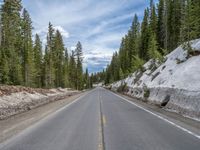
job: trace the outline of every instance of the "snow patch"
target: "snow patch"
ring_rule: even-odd
[[[125,79],[116,82],[111,85],[111,89],[116,91],[122,84],[126,84],[128,91],[125,91],[125,93],[131,96],[141,99],[146,99],[148,102],[160,105],[166,103],[165,107],[169,110],[175,111],[187,116],[194,118],[200,118],[200,68],[198,64],[200,64],[200,55],[188,57],[188,51],[184,49],[182,45],[181,45],[169,54],[165,56],[165,61],[161,64],[156,63],[152,60],[148,61],[143,67],[145,71],[144,72],[140,71],[135,72]],[[200,51],[200,39],[190,41],[191,46],[194,51]]]
[[[27,111],[34,108],[48,103],[54,101],[66,98],[66,97],[74,94],[78,92],[79,91],[71,91],[68,89],[61,89],[63,88],[55,89],[45,90],[42,92],[36,91],[38,90],[37,88],[34,92],[34,89],[31,89],[31,93],[26,91],[28,89],[24,87],[22,88],[26,89],[24,91],[18,90],[22,87],[13,87],[21,92],[8,93],[10,94],[0,96],[0,119],[4,119],[10,116],[23,112]],[[8,86],[6,89],[13,88]]]

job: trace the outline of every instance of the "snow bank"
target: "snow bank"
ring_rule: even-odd
[[[145,71],[141,72],[142,71],[135,72],[131,75],[125,79],[114,83],[111,86],[112,90],[116,90],[122,85],[126,84],[127,87],[125,93],[134,97],[144,100],[144,99],[151,103],[160,105],[165,106],[166,109],[175,111],[184,115],[196,118],[200,118],[200,66],[199,68],[200,62],[200,55],[198,55],[200,51],[200,39],[196,39],[198,40],[190,41],[193,52],[199,52],[194,56],[188,57],[188,51],[183,49],[183,46],[180,46],[172,52],[165,57],[165,62],[159,65],[152,60],[148,62],[143,66]]]
[[[58,100],[63,99],[78,92],[79,91],[73,91],[66,89],[52,89],[48,90],[42,89],[35,89],[23,87],[19,87],[8,86],[1,88],[0,89],[0,93],[4,93],[5,94],[0,94],[0,119],[4,119],[10,116],[23,112],[27,111],[34,108],[48,103],[54,101]]]

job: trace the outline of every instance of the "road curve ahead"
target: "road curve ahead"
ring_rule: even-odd
[[[96,88],[77,100],[71,104],[66,106],[25,130],[23,132],[0,145],[0,150],[200,150],[200,139],[192,135],[149,113],[140,108],[133,105],[112,93],[102,88]]]

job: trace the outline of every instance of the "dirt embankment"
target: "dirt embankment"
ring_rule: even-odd
[[[44,89],[36,88],[38,89],[33,88],[18,86],[0,86],[0,120],[3,119],[5,119],[9,117],[32,109],[45,104],[55,101],[60,100],[65,98],[76,94],[80,92],[79,91],[75,91],[68,89],[60,89],[62,88],[54,89]]]

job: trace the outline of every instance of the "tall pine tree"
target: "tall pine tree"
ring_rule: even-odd
[[[0,63],[1,75],[1,82],[4,84],[18,84],[16,85],[22,84],[22,69],[20,59],[21,61],[21,30],[20,32],[21,26],[21,22],[20,13],[22,8],[21,1],[21,0],[15,1],[17,0],[5,0],[2,6],[1,19],[1,32],[2,36],[1,45],[1,53],[0,53],[2,58]]]
[[[34,49],[34,61],[35,75],[34,82],[37,88],[38,87],[42,87],[43,86],[42,82],[43,82],[42,78],[43,76],[42,72],[43,74],[42,67],[43,63],[42,48],[42,43],[38,34],[36,34],[35,37],[35,41],[33,51]]]

